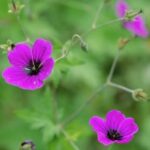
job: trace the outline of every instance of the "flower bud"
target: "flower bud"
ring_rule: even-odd
[[[75,39],[79,40],[81,49],[85,52],[89,51],[88,50],[88,46],[87,43],[83,40],[81,36],[77,34],[74,34],[72,38],[72,41],[76,40]]]
[[[128,44],[129,40],[128,38],[121,38],[119,39],[118,48],[120,50],[122,49]]]
[[[4,54],[5,53],[6,53],[12,50],[15,46],[15,44],[10,40],[9,40],[4,44],[0,44],[0,48]]]
[[[134,100],[139,101],[145,101],[149,100],[149,98],[147,94],[148,93],[145,93],[143,89],[137,89],[133,91],[132,96]]]
[[[126,12],[124,19],[126,21],[131,21],[138,15],[144,12],[143,11],[142,9],[138,11],[133,11],[131,10]]]
[[[11,13],[17,14],[18,13],[23,9],[25,5],[18,3],[17,3],[13,0],[12,0],[9,6],[9,8],[8,12]]]
[[[33,142],[30,140],[25,140],[25,141],[21,143],[21,147],[20,150],[35,150],[35,146]]]
[[[88,51],[88,47],[87,43],[86,43],[82,41],[81,41],[80,45],[82,50],[86,52]]]

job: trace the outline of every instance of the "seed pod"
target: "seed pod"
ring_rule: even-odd
[[[145,93],[143,89],[138,89],[134,90],[134,92],[132,94],[133,99],[137,101],[145,101],[149,100],[149,98],[147,94],[148,93]]]
[[[129,40],[130,39],[125,38],[121,38],[119,39],[118,48],[120,50],[122,49],[128,44]]]

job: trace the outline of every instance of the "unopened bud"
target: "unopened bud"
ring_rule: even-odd
[[[80,44],[82,50],[86,52],[88,51],[88,45],[84,42],[82,41]]]
[[[20,12],[24,7],[24,5],[19,3],[17,3],[13,0],[12,0],[9,6],[9,8],[8,12],[11,13],[15,13],[15,14]]]
[[[27,141],[23,141],[21,144],[21,146],[20,150],[35,150],[35,146],[33,142],[29,140],[25,140]]]
[[[132,96],[134,100],[139,101],[147,101],[149,98],[147,94],[148,93],[145,93],[143,89],[137,89],[133,91]]]
[[[10,40],[8,40],[7,43],[8,48],[7,49],[8,52],[12,50],[13,50],[13,47],[14,49],[16,45]]]
[[[121,38],[119,39],[118,48],[120,50],[122,49],[128,44],[129,40],[130,39],[125,38]]]
[[[74,36],[73,34],[72,41],[76,39],[78,39],[80,43],[80,46],[83,51],[86,52],[88,51],[88,47],[87,43],[83,40],[81,36],[77,34],[75,34]]]
[[[131,10],[126,12],[124,19],[126,21],[131,21],[138,15],[144,12],[143,11],[141,8],[139,11],[133,11]]]
[[[15,44],[10,40],[9,40],[5,43],[7,44],[0,44],[0,49],[1,49],[3,53],[6,53],[12,50],[15,46]]]

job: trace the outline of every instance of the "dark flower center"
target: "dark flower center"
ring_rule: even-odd
[[[34,61],[30,60],[28,65],[25,69],[25,71],[27,74],[33,76],[31,75],[36,75],[40,72],[41,68],[42,68],[41,61],[32,60]]]
[[[115,140],[121,140],[122,139],[122,135],[121,137],[120,133],[117,132],[117,130],[111,129],[107,132],[107,136],[110,140],[114,141]]]

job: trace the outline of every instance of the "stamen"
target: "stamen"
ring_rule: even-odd
[[[32,61],[29,61],[29,65],[26,67],[24,69],[27,74],[32,76],[33,75],[37,75],[40,71],[42,67],[41,63],[42,62],[38,61],[33,60],[34,61],[30,60]]]

